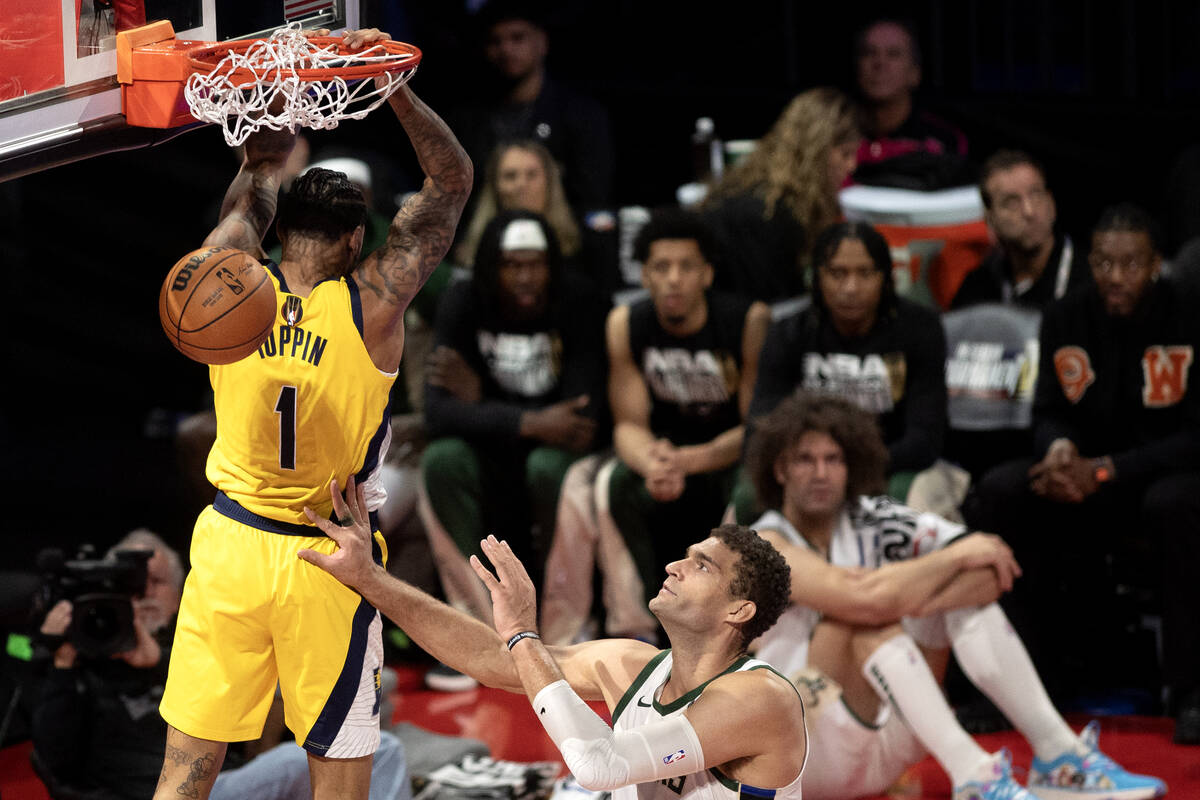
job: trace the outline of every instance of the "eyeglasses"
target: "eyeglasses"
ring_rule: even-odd
[[[1091,267],[1097,273],[1105,275],[1119,271],[1124,274],[1130,274],[1142,271],[1149,265],[1149,260],[1143,257],[1135,257],[1129,256],[1121,258],[1114,258],[1095,253],[1091,253],[1088,260]]]

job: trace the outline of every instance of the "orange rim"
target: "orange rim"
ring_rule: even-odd
[[[420,62],[422,55],[420,49],[402,42],[386,40],[372,44],[384,48],[390,60],[339,67],[305,68],[288,70],[288,74],[294,74],[301,80],[311,82],[329,81],[339,77],[345,80],[360,80],[377,76],[386,72],[406,71],[415,68]],[[217,70],[221,60],[231,52],[243,53],[264,38],[253,38],[216,43],[205,43],[188,51],[188,62],[193,72],[212,74]],[[232,83],[239,84],[274,80],[279,68],[273,68],[261,74],[244,68],[223,72]],[[342,37],[314,36],[308,39],[315,45],[322,47],[337,43],[339,55],[352,56],[363,51],[354,51],[341,47]]]

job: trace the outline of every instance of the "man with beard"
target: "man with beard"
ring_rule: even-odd
[[[1085,255],[1082,248],[1077,249],[1068,234],[1055,232],[1056,208],[1054,196],[1047,187],[1043,168],[1031,155],[1017,150],[1000,150],[987,159],[981,169],[979,188],[985,209],[985,216],[997,245],[975,269],[966,275],[952,302],[954,309],[985,302],[1010,304],[1041,311],[1075,287],[1088,280]]]
[[[1096,660],[1096,652],[1120,654],[1120,613],[1114,585],[1123,578],[1143,586],[1162,586],[1164,672],[1179,719],[1175,740],[1200,745],[1200,648],[1191,618],[1200,604],[1195,568],[1200,562],[1200,407],[1194,390],[1196,331],[1194,301],[1163,275],[1156,225],[1144,211],[1126,203],[1105,209],[1093,231],[1089,261],[1094,282],[1052,305],[1043,318],[1034,412],[1035,460],[1012,461],[987,472],[978,489],[977,503],[966,508],[970,524],[1002,534],[1029,575],[1014,595],[1013,614],[1043,669],[1051,691],[1102,689],[1115,680],[1116,660],[1113,656]],[[1162,574],[1150,553],[1162,549]],[[1064,554],[1070,554],[1070,570],[1063,569]]]

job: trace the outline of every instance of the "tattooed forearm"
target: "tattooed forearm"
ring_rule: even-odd
[[[388,99],[393,109],[408,135],[423,171],[437,187],[450,196],[460,196],[463,204],[471,189],[473,178],[472,164],[465,151],[443,120],[405,86],[399,90]]]
[[[392,106],[410,138],[427,177],[421,191],[408,200],[393,219],[385,246],[365,264],[359,278],[362,285],[386,303],[406,306],[446,254],[472,185],[473,173],[470,159],[444,122],[405,87],[391,97]]]

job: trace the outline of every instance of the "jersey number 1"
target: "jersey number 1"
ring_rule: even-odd
[[[279,463],[281,469],[295,470],[296,460],[296,413],[297,389],[293,386],[282,386],[274,411],[279,415]]]

